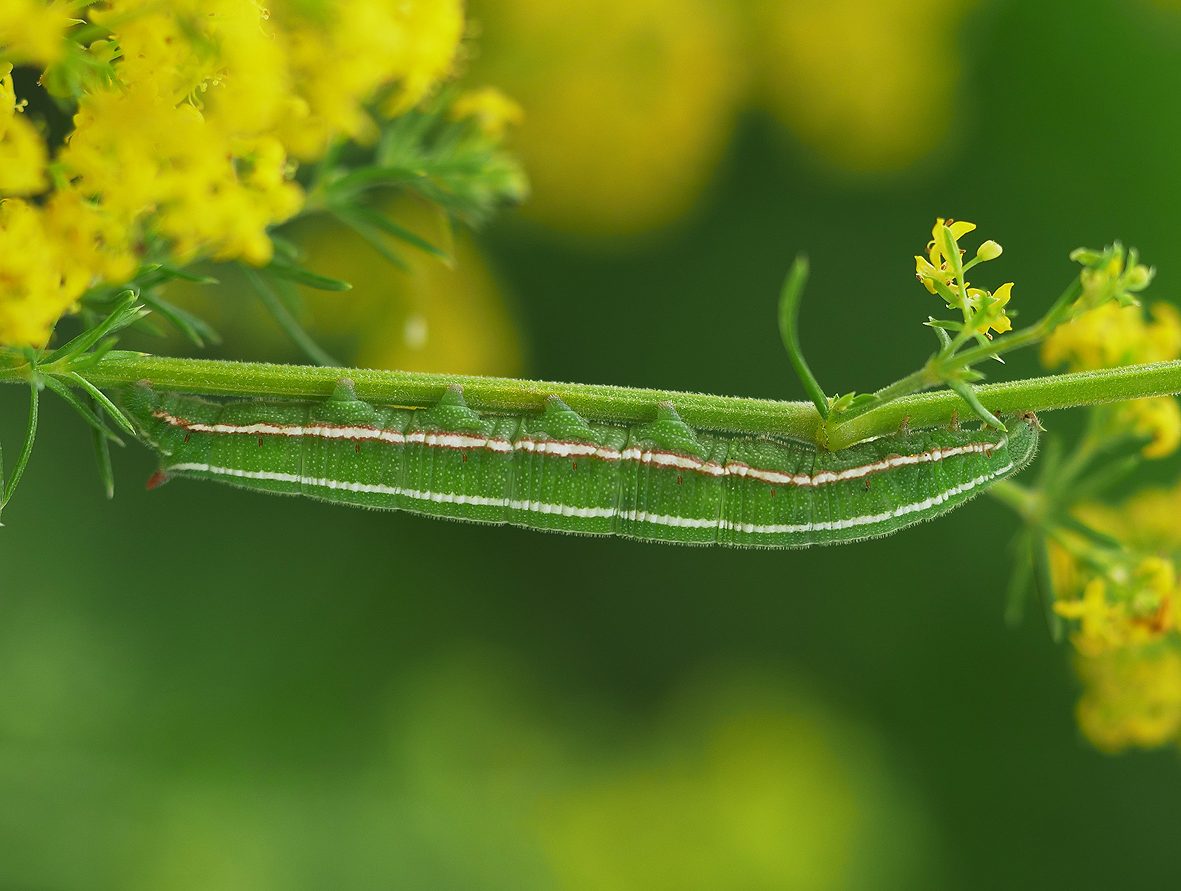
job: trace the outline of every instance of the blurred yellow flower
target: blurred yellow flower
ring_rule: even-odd
[[[811,149],[822,164],[851,172],[866,173],[900,170],[943,145],[956,123],[956,93],[961,77],[959,34],[961,22],[974,4],[971,0],[802,0],[786,3],[775,0],[751,0],[752,35],[763,102]]]
[[[451,105],[449,113],[454,120],[474,119],[478,127],[487,135],[494,138],[502,138],[509,127],[520,125],[524,118],[524,112],[519,103],[495,87],[483,87],[460,94]]]
[[[485,0],[473,4],[473,18],[481,24],[481,55],[472,62],[478,78],[502,85],[522,105],[529,120],[516,139],[534,188],[523,213],[556,228],[582,233],[618,237],[665,225],[685,216],[728,143],[745,74],[733,42],[736,24],[732,7],[710,0],[587,0],[577,3],[556,3],[551,0]]]
[[[464,24],[462,0],[404,0],[395,4],[384,0],[281,0],[270,7],[270,19],[285,49],[292,90],[285,112],[277,127],[290,153],[303,160],[318,157],[332,140],[344,137],[368,143],[378,132],[366,104],[379,90],[390,90],[381,112],[389,117],[407,110],[427,95],[437,82],[451,73],[460,45]]]
[[[23,196],[42,192],[47,186],[46,172],[47,152],[41,137],[34,126],[22,116],[23,104],[17,101],[14,90],[11,64],[0,62],[0,195]]]
[[[1151,308],[1151,319],[1146,319],[1142,308],[1134,305],[1122,306],[1115,302],[1107,302],[1080,315],[1055,329],[1042,345],[1041,360],[1048,367],[1066,366],[1072,370],[1082,370],[1110,367],[1136,363],[1172,360],[1181,356],[1181,314],[1170,304],[1156,303]]]
[[[1132,746],[1152,747],[1181,741],[1181,636],[1179,629],[1181,598],[1174,556],[1181,554],[1181,529],[1176,520],[1181,504],[1181,487],[1139,493],[1122,506],[1086,505],[1076,512],[1079,519],[1095,530],[1120,538],[1127,547],[1120,557],[1087,545],[1086,540],[1069,533],[1070,541],[1051,549],[1057,614],[1076,624],[1071,639],[1077,651],[1075,665],[1084,689],[1078,707],[1079,726],[1096,747],[1113,752]]]
[[[925,846],[925,826],[900,788],[889,782],[881,755],[862,733],[835,720],[817,703],[781,688],[711,677],[708,685],[684,698],[681,718],[655,746],[555,798],[545,809],[540,831],[561,888],[572,889],[826,889],[922,885],[917,857],[891,864],[871,852],[882,849],[878,833],[887,833],[912,852]]]
[[[1087,655],[1096,655],[1122,643],[1124,639],[1125,611],[1123,605],[1110,603],[1107,594],[1107,586],[1103,578],[1093,578],[1084,589],[1083,596],[1076,600],[1058,600],[1054,605],[1055,612],[1062,617],[1080,622],[1079,632],[1074,635],[1074,642],[1079,651]]]
[[[1099,749],[1114,753],[1133,746],[1149,748],[1180,741],[1181,735],[1181,652],[1171,645],[1112,650],[1094,658],[1081,657],[1076,661],[1085,691],[1077,707],[1079,725],[1085,735]]]
[[[307,265],[321,273],[354,283],[347,296],[308,288],[299,288],[298,317],[316,340],[345,363],[365,367],[462,374],[517,376],[524,372],[526,344],[514,315],[511,297],[470,235],[456,230],[438,209],[410,199],[381,204],[380,211],[409,231],[448,252],[455,262],[448,264],[407,245],[391,244],[406,268],[394,267],[353,231],[325,217],[311,217],[294,224],[287,234],[300,247]],[[229,340],[248,339],[247,351],[287,358],[292,346],[270,317],[255,301],[224,301],[205,287],[177,282],[170,287],[170,299],[206,319]],[[228,287],[239,287],[230,270],[217,271]]]
[[[44,342],[57,318],[73,305],[84,289],[84,283],[62,271],[67,260],[49,231],[42,211],[19,198],[0,200],[0,257],[4,257],[4,270],[0,278],[0,342],[23,344]]]
[[[1117,423],[1124,428],[1129,428],[1137,434],[1151,439],[1143,449],[1143,455],[1148,458],[1159,459],[1173,454],[1181,443],[1181,408],[1174,397],[1167,396],[1128,401],[1119,404],[1116,408]]]
[[[461,232],[452,234],[450,225],[438,212],[418,202],[400,201],[383,208],[401,225],[448,249],[455,261],[449,265],[409,247],[399,251],[408,269],[397,270],[349,230],[319,222],[302,228],[301,239],[312,267],[326,274],[346,278],[355,283],[345,306],[338,295],[306,289],[301,293],[308,306],[310,329],[331,339],[341,338],[350,343],[349,358],[365,367],[466,374],[513,376],[523,372],[525,346],[506,291],[471,237]]]
[[[0,6],[0,61],[46,65],[56,62],[62,55],[66,47],[63,34],[77,20],[76,13],[84,4],[62,0],[6,0]]]

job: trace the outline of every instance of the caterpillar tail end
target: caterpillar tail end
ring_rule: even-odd
[[[164,485],[170,480],[170,476],[162,469],[153,473],[146,482],[145,487],[147,491],[152,491]]]

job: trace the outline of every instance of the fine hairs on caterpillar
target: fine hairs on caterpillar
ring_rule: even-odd
[[[175,476],[208,479],[243,487],[379,509],[395,509],[448,518],[589,535],[609,535],[686,544],[789,548],[845,542],[884,535],[950,511],[992,484],[1018,472],[1031,461],[1037,446],[1036,420],[1021,418],[1006,433],[995,430],[922,430],[887,436],[832,453],[788,438],[700,431],[685,425],[669,402],[654,406],[652,421],[625,425],[588,421],[553,395],[539,413],[489,414],[471,410],[456,387],[427,409],[374,406],[355,397],[351,384],[344,380],[328,400],[213,401],[155,390],[145,383],[124,389],[120,400],[143,437],[161,456],[161,469],[153,484]]]

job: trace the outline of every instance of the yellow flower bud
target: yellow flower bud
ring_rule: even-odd
[[[999,257],[1003,252],[1002,246],[997,242],[993,240],[986,240],[977,249],[976,257],[983,262],[993,260]]]

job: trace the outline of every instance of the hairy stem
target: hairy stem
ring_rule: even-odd
[[[63,375],[62,382],[72,383],[65,373],[74,369],[99,388],[111,388],[144,380],[163,390],[226,396],[329,397],[340,378],[352,379],[359,397],[377,403],[418,406],[434,404],[449,386],[461,385],[467,402],[478,411],[541,411],[546,397],[555,394],[589,419],[628,422],[652,419],[657,403],[670,401],[688,424],[707,429],[786,436],[817,442],[825,426],[813,404],[610,386],[378,370],[336,368],[163,357],[114,350],[88,366],[58,369],[42,365],[38,373]],[[1181,392],[1181,360],[1034,378],[975,387],[980,403],[993,412],[1045,411]],[[939,426],[970,413],[970,407],[953,391],[935,391],[902,397],[827,428],[827,447],[837,450],[868,438],[895,432],[906,423],[914,427]],[[22,358],[0,349],[0,382],[28,381],[32,371]]]
[[[1040,412],[1154,396],[1171,395],[1181,392],[1181,360],[1024,379],[975,387],[975,393],[982,405],[994,413],[1031,411]],[[953,414],[964,416],[970,409],[961,397],[950,391],[936,391],[900,398],[857,417],[829,427],[828,446],[835,450],[868,438],[897,430],[904,422],[917,427],[935,426],[949,422]]]

